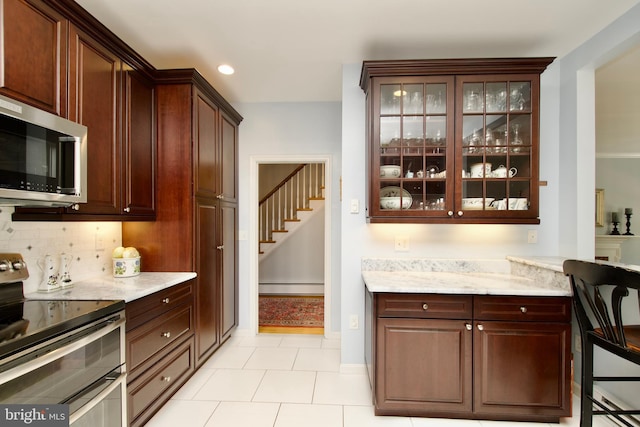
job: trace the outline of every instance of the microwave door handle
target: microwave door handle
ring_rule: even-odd
[[[88,402],[70,415],[69,418],[69,424],[71,425],[76,421],[95,407],[101,402],[105,400],[109,394],[115,390],[118,386],[123,385],[120,400],[121,398],[122,418],[122,426],[126,426],[126,401],[125,388],[124,386],[126,378],[126,372],[123,372],[103,390]],[[107,378],[105,376],[105,380],[112,380]]]

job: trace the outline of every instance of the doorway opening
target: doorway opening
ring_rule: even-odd
[[[325,158],[255,159],[256,185],[252,202],[252,221],[256,226],[255,239],[251,239],[256,248],[252,253],[256,255],[253,295],[255,299],[254,322],[256,333],[326,334],[330,329],[330,245],[329,170],[329,160]]]

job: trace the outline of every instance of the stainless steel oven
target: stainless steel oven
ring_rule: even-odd
[[[38,405],[47,404],[57,404],[68,405],[69,422],[72,427],[123,427],[127,425],[126,416],[125,318],[123,301],[95,301],[17,300],[5,297],[18,289],[18,283],[0,284],[0,386],[0,404]],[[0,278],[5,267],[15,270],[8,258],[16,254],[0,254]]]

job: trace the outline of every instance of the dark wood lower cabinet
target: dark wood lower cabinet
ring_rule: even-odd
[[[135,427],[144,425],[162,406],[188,379],[195,372],[194,303],[194,295],[195,279],[185,282],[126,304],[126,342],[127,386],[128,399],[127,406],[129,425]]]
[[[471,358],[472,334],[465,328],[465,322],[461,320],[382,318],[378,320],[378,380],[376,394],[376,400],[380,407],[379,414],[394,414],[405,413],[409,415],[416,414],[426,411],[447,411],[466,412],[472,409],[471,373],[472,374]]]
[[[511,415],[515,418],[523,417],[552,416],[557,417],[568,416],[567,411],[571,408],[570,391],[571,378],[570,365],[570,344],[571,324],[531,322],[476,322],[474,333],[474,412],[480,414],[497,414]]]
[[[373,391],[376,415],[393,415],[554,422],[571,414],[570,298],[409,294],[379,294],[367,292],[366,305],[367,332],[365,355]]]

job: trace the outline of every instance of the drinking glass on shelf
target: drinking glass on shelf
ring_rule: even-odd
[[[515,124],[512,126],[513,132],[513,136],[511,140],[511,144],[510,145],[512,146],[511,151],[513,153],[518,153],[523,150],[522,149],[523,141],[519,133],[520,124]]]
[[[520,110],[524,110],[524,108],[525,100],[521,90],[519,89],[512,89],[510,96],[510,109],[511,111]]]

